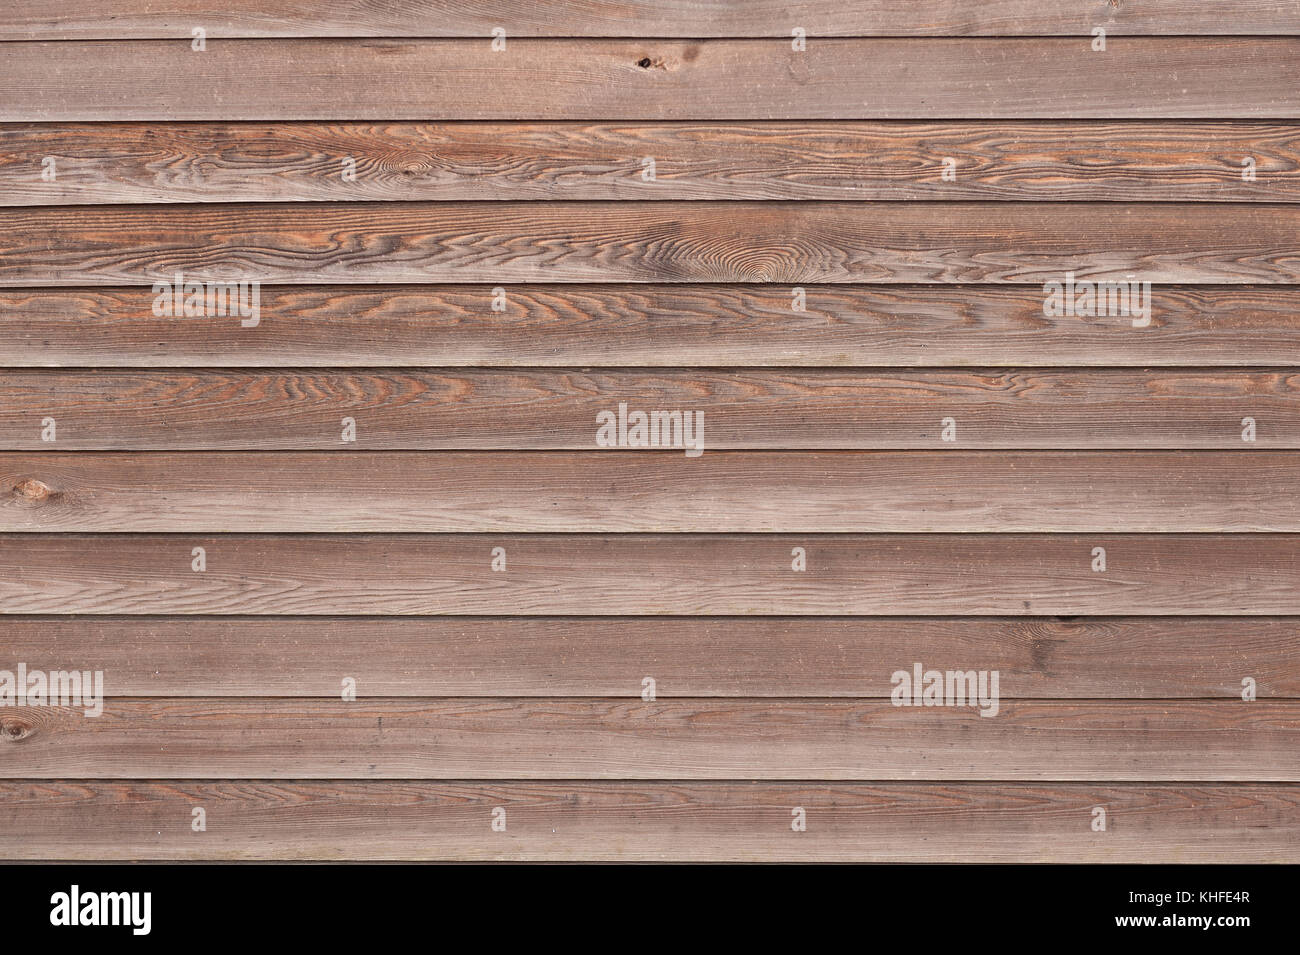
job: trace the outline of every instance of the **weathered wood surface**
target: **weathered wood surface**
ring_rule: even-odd
[[[1300,615],[1300,539],[1293,535],[1112,535],[922,534],[910,535],[471,535],[94,535],[64,534],[0,535],[0,611],[6,614],[100,614],[509,615],[924,615]],[[797,548],[803,548],[807,570],[796,571]],[[196,571],[197,548],[204,548],[205,570]],[[1105,571],[1096,570],[1099,547],[1105,551]]]
[[[946,452],[710,452],[692,460],[681,454],[581,452],[67,453],[0,453],[0,531],[177,532],[832,532],[1300,532],[1300,453],[1262,451],[1244,455],[1231,452]]]
[[[494,53],[489,39],[213,39],[198,53],[187,40],[6,42],[0,65],[0,121],[49,122],[251,120],[717,120],[1133,118],[1236,119],[1295,119],[1300,115],[1300,36],[1111,37],[1103,53],[1092,50],[1093,37],[1086,31],[1068,38],[934,39],[817,39],[802,53],[787,39],[516,39]]]
[[[1166,283],[1294,284],[1300,281],[1300,204],[1156,203],[815,203],[615,202],[598,203],[396,203],[104,206],[0,209],[0,286],[143,285],[172,281],[179,272],[187,282],[240,281],[289,284],[471,282],[498,286],[517,282],[1028,283],[1065,282],[1069,272],[1081,280]]]
[[[50,3],[0,12],[0,671],[103,671],[103,715],[68,700],[0,701],[0,860],[1300,862],[1300,41],[1296,0],[915,0],[536,0],[339,0],[112,0]],[[599,413],[702,413],[703,438],[653,450],[601,449]],[[997,672],[996,698],[954,706],[892,706],[895,672]],[[1067,280],[1151,283],[1150,313],[1044,314],[1049,286]],[[154,282],[257,283],[257,314],[158,314]]]
[[[1300,790],[1293,784],[930,783],[631,782],[207,781],[81,781],[0,782],[0,857],[18,860],[343,860],[586,861],[942,862],[1255,863],[1300,861]],[[190,829],[194,807],[205,808],[207,830],[199,837]],[[793,808],[805,809],[807,830],[791,831]],[[1094,810],[1107,811],[1106,832],[1090,831]],[[493,810],[505,810],[506,831],[492,832]]]
[[[409,200],[527,200],[694,199],[737,200],[961,200],[1300,201],[1300,127],[1283,123],[1041,121],[1037,122],[679,123],[280,123],[0,125],[0,206],[100,203]],[[1253,181],[1243,178],[1246,156],[1255,162]],[[43,176],[49,157],[55,161],[55,179]],[[952,177],[944,178],[945,159],[954,162]],[[355,177],[341,175],[350,158]]]
[[[512,37],[790,37],[793,26],[802,26],[810,37],[844,36],[1087,35],[1098,25],[1112,35],[1139,34],[1227,35],[1300,33],[1300,14],[1290,0],[1220,0],[1212,5],[1194,0],[1127,0],[1122,4],[1100,0],[881,0],[802,0],[797,5],[771,0],[498,0],[488,2],[395,0],[380,3],[352,0],[225,0],[217,5],[207,0],[99,0],[91,6],[72,0],[46,0],[38,6],[18,7],[0,12],[0,39],[89,39],[190,38],[193,26],[202,26],[210,37],[489,37],[496,26]]]
[[[361,697],[639,697],[647,675],[655,680],[657,697],[888,698],[892,673],[920,661],[926,669],[999,670],[999,691],[1003,699],[1240,699],[1245,677],[1255,680],[1259,699],[1300,698],[1300,630],[1289,617],[939,618],[699,618],[317,617],[12,617],[5,620],[0,668],[51,671],[73,668],[103,672],[108,697],[312,697],[339,700],[343,677],[351,676]]]
[[[0,374],[0,448],[7,450],[578,450],[627,453],[631,446],[618,435],[619,405],[627,412],[690,412],[696,449],[711,450],[956,449],[1210,449],[1242,451],[1300,449],[1300,375],[1288,370],[952,370],[946,371],[665,369],[661,370],[234,370],[13,370]],[[663,436],[657,453],[686,455],[685,416],[682,431]],[[345,418],[355,423],[355,441],[345,441]]]
[[[144,288],[0,289],[0,367],[154,367],[581,366],[671,367],[676,366],[1099,366],[1103,367],[1300,365],[1300,299],[1292,286],[1153,286],[1150,325],[1135,327],[1131,316],[1047,317],[1041,287],[987,286],[807,286],[804,312],[795,312],[792,287],[761,285],[509,285],[502,312],[492,312],[493,287],[443,285],[369,287],[261,287],[257,327],[243,327],[241,317],[155,317],[152,291]]]
[[[884,701],[644,700],[560,700],[505,699],[308,701],[294,700],[109,700],[97,718],[71,707],[26,707],[0,710],[0,778],[82,778],[601,779],[964,780],[1200,782],[1300,782],[1300,702],[1001,701],[996,716],[986,719],[974,706],[903,707]]]

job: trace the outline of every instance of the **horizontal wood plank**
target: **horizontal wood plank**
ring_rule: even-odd
[[[961,862],[1248,863],[1300,861],[1300,791],[1292,784],[1252,784],[921,783],[523,782],[99,781],[0,782],[0,858],[11,860],[263,860],[512,861]],[[197,838],[190,827],[195,807],[205,808],[207,830]],[[1105,833],[1091,832],[1092,811],[1100,806],[1108,813]],[[807,831],[791,831],[792,811],[799,806],[806,813]],[[505,811],[506,831],[492,831],[493,811]]]
[[[657,700],[378,700],[336,701],[206,700],[109,700],[97,718],[71,707],[0,708],[0,778],[136,778],[655,779],[1192,781],[1300,782],[1300,703],[1279,701],[1233,702],[1104,701],[1054,702],[1002,701],[995,716],[987,719],[973,706],[905,707],[883,701]]]
[[[1045,317],[1043,289],[1008,286],[811,286],[804,288],[804,312],[793,311],[794,294],[789,286],[651,285],[509,286],[501,313],[492,311],[492,286],[384,286],[261,287],[257,326],[245,328],[239,316],[205,318],[154,316],[152,290],[142,288],[0,289],[0,367],[250,367],[483,366],[949,366],[1195,366],[1300,365],[1300,315],[1294,288],[1266,286],[1153,286],[1150,325],[1134,327],[1132,317]]]
[[[536,203],[466,202],[73,207],[0,209],[0,286],[143,285],[165,282],[254,282],[290,284],[469,282],[497,285],[522,282],[1036,283],[1094,280],[1163,283],[1295,284],[1300,281],[1300,204],[1154,203],[815,203],[654,202]]]
[[[499,535],[151,535],[14,534],[0,536],[0,612],[7,614],[95,614],[632,615],[1241,615],[1300,615],[1300,564],[1295,558],[1299,539],[1290,535],[989,535]],[[1101,548],[1106,570],[1096,570]],[[802,555],[808,569],[795,569]]]
[[[0,448],[8,450],[581,450],[624,454],[642,444],[631,413],[683,412],[680,427],[659,420],[657,453],[698,457],[720,450],[1216,449],[1242,451],[1300,449],[1300,373],[1261,370],[1017,370],[941,371],[672,369],[668,370],[304,370],[278,371],[197,369],[159,371],[25,370],[0,373]]]
[[[200,53],[186,40],[8,42],[0,63],[0,121],[32,122],[302,120],[707,120],[1136,118],[1277,119],[1300,118],[1300,37],[1111,37],[1104,52],[1094,52],[1090,29],[1070,38],[937,39],[816,39],[801,53],[783,39],[515,39],[495,53],[488,35],[478,39],[212,39]]]
[[[585,124],[577,123],[277,123],[0,125],[0,206],[114,203],[407,200],[946,200],[1300,201],[1300,126],[1242,122],[1073,122],[926,123],[922,122]],[[1243,177],[1247,156],[1254,162],[1254,180]],[[945,159],[955,163],[953,176],[945,178]],[[354,163],[353,176],[341,175],[347,161]],[[45,175],[52,157],[56,178]]]
[[[1222,0],[1210,6],[1196,0],[1127,0],[1123,3],[1093,2],[1082,4],[1068,0],[857,0],[801,0],[795,13],[788,4],[771,0],[555,0],[472,2],[444,0],[435,4],[413,0],[305,2],[301,0],[226,0],[217,6],[207,0],[99,0],[92,6],[70,0],[46,0],[38,6],[17,7],[0,12],[0,39],[89,39],[190,38],[193,25],[202,26],[210,37],[489,37],[496,26],[512,37],[791,37],[792,26],[802,26],[811,37],[844,36],[1087,35],[1098,25],[1111,34],[1300,34],[1300,14],[1288,0]]]
[[[656,681],[656,697],[824,697],[889,698],[892,673],[920,661],[927,670],[997,670],[1003,699],[1239,699],[1249,676],[1259,698],[1300,698],[1300,628],[1288,617],[944,618],[719,618],[297,617],[12,617],[5,620],[0,669],[102,671],[107,697],[313,697],[338,700],[344,677],[352,678],[361,697],[641,697],[647,675]]]
[[[677,454],[580,452],[134,453],[0,453],[0,531],[223,532],[1002,532],[1300,532],[1300,453],[1263,451],[1243,456],[1233,452],[1036,453],[976,452],[718,452],[692,460]]]

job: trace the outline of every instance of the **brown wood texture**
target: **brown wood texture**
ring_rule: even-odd
[[[963,371],[666,369],[662,370],[247,370],[189,369],[165,371],[17,370],[0,373],[0,447],[9,450],[576,450],[628,453],[615,427],[621,411],[691,413],[697,449],[710,450],[956,449],[1213,449],[1242,451],[1300,449],[1300,376],[1290,370],[995,370]],[[686,434],[659,430],[659,454],[689,455]],[[345,417],[355,424],[355,441],[344,442]],[[1245,440],[1248,418],[1255,422],[1254,440]]]
[[[486,0],[105,0],[0,9],[0,861],[1300,862],[1300,5],[1294,0],[861,0]],[[1148,283],[1144,307],[1054,312],[1050,282]],[[173,282],[244,283],[244,310],[169,312]],[[901,706],[896,673],[942,673],[985,696]],[[42,698],[32,675],[101,672],[99,699]],[[656,448],[626,434],[637,413],[663,418]]]
[[[619,618],[401,617],[12,617],[4,620],[5,666],[52,672],[73,667],[102,672],[109,703],[121,697],[312,697],[339,700],[343,676],[352,676],[361,697],[639,697],[645,676],[655,679],[657,698],[888,698],[892,673],[920,661],[927,670],[999,670],[999,691],[1003,699],[1239,699],[1246,676],[1255,680],[1259,699],[1300,698],[1300,629],[1290,617],[912,618],[630,617]]]
[[[472,535],[91,535],[67,534],[0,535],[0,613],[41,614],[569,615],[982,615],[1300,615],[1300,539],[1293,535],[1159,534],[1018,535],[1014,534],[807,535]],[[1107,570],[1094,570],[1101,548]],[[801,547],[807,570],[795,570]],[[201,555],[206,569],[194,570]]]
[[[616,123],[277,123],[0,125],[0,206],[111,203],[408,200],[519,200],[704,199],[727,200],[1155,200],[1268,202],[1300,200],[1300,127],[1275,122],[1030,122]],[[1246,156],[1255,161],[1255,180],[1242,178]],[[48,157],[55,159],[55,179],[41,176]],[[944,178],[944,160],[955,162],[954,177]],[[356,165],[354,178],[341,175],[348,159]],[[654,179],[648,179],[647,157],[654,160]]]
[[[1289,0],[1222,0],[1211,5],[1193,0],[1127,0],[1123,3],[1061,0],[806,0],[794,5],[776,0],[489,0],[485,2],[400,0],[378,3],[355,0],[184,0],[99,0],[92,7],[74,0],[45,0],[40,6],[16,8],[0,12],[0,39],[87,39],[190,38],[192,26],[203,26],[211,37],[395,36],[488,37],[500,25],[510,36],[677,37],[790,37],[793,26],[802,26],[811,37],[839,36],[1088,35],[1098,25],[1111,34],[1300,34],[1300,14]]]
[[[1152,203],[957,203],[742,203],[726,202],[486,203],[466,202],[73,207],[0,209],[0,286],[151,285],[159,281],[252,281],[282,284],[472,282],[495,286],[517,282],[1028,283],[1064,282],[1069,272],[1079,279],[1163,283],[1294,284],[1300,277],[1300,204]]]
[[[8,42],[0,63],[0,121],[95,122],[109,120],[566,120],[1066,119],[1075,118],[1300,119],[1300,36],[1114,37],[1097,53],[1087,32],[1068,38],[975,38],[817,39],[802,53],[785,39],[517,39],[495,53],[489,39],[213,39],[201,53],[182,40]]]
[[[97,778],[602,779],[966,780],[1200,782],[1225,781],[1300,782],[1300,702],[1001,701],[996,717],[986,718],[974,706],[904,707],[884,701],[642,700],[634,687],[628,699],[570,700],[505,699],[308,701],[273,699],[109,700],[97,718],[70,707],[27,707],[0,711],[0,778]]]
[[[1292,452],[1007,453],[1008,452],[708,452],[693,460],[682,454],[580,452],[547,454],[510,452],[132,453],[0,453],[0,531],[161,532],[747,532],[1300,532],[1300,454]]]
[[[1115,367],[1300,365],[1300,300],[1293,286],[1152,286],[1150,325],[1134,327],[1132,317],[1045,317],[1041,287],[991,286],[806,286],[804,312],[793,311],[792,287],[767,285],[513,285],[506,288],[505,311],[492,312],[493,287],[479,285],[387,286],[262,287],[257,327],[244,327],[240,317],[155,317],[152,290],[136,288],[0,289],[0,367],[153,367],[580,366],[672,367],[677,366],[1038,366]]]
[[[536,782],[218,781],[77,781],[0,782],[0,855],[10,859],[117,860],[374,860],[559,861],[972,862],[1290,862],[1300,860],[1300,794],[1293,784],[928,783],[634,782],[598,781]],[[199,837],[189,827],[194,807],[205,808],[208,830]],[[1091,832],[1090,821],[1097,806],[1107,810],[1107,832]],[[807,831],[793,833],[790,823],[795,806],[807,812]],[[506,831],[491,831],[492,812],[505,809]]]

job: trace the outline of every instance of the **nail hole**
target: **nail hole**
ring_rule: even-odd
[[[638,67],[645,69],[650,67],[652,63],[651,59],[648,57],[644,57],[637,62]]]

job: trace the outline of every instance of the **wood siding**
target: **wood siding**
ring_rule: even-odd
[[[0,12],[0,860],[81,861],[1300,862],[1300,6],[1279,0],[1224,2],[581,0],[316,3],[312,0],[57,0]],[[49,693],[4,694],[31,672],[64,675]],[[642,446],[627,415],[668,415]],[[206,809],[205,839],[189,839],[193,808]]]

